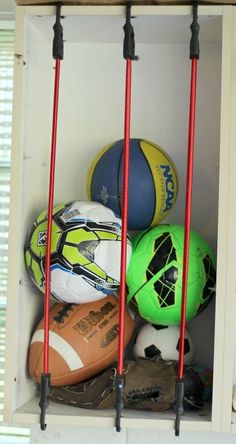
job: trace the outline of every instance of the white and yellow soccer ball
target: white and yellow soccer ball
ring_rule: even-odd
[[[136,341],[133,348],[133,353],[135,357],[140,357],[150,359],[154,359],[160,357],[165,360],[178,360],[179,356],[179,340],[180,330],[179,326],[172,325],[170,326],[162,326],[150,324],[145,324],[139,331],[136,338]],[[188,365],[192,363],[194,352],[194,344],[190,332],[185,329],[184,357],[184,363]]]
[[[121,220],[114,215],[113,211],[99,203],[86,201],[76,201],[65,204],[56,205],[53,210],[50,271],[51,275],[51,294],[57,301],[67,303],[85,303],[101,299],[109,294],[116,292],[119,286],[120,274],[121,230]],[[43,211],[35,221],[25,244],[25,259],[26,267],[35,285],[43,292],[45,291],[45,266],[47,227],[47,211]],[[131,243],[127,237],[127,267],[131,254]]]

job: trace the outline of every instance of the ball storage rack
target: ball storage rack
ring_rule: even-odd
[[[126,62],[126,75],[125,96],[123,164],[124,171],[122,189],[122,210],[121,215],[122,225],[119,305],[119,329],[118,352],[118,363],[116,381],[116,418],[115,423],[116,429],[119,433],[121,429],[120,421],[122,412],[125,380],[124,371],[124,318],[126,298],[127,239],[128,229],[128,201],[129,179],[130,145],[131,96],[132,61],[138,59],[135,55],[135,45],[134,32],[131,22],[131,2],[126,5],[126,21],[124,27],[124,34],[123,55]],[[182,299],[180,329],[180,341],[178,371],[178,378],[176,382],[176,408],[175,435],[180,436],[180,422],[183,411],[184,385],[184,346],[186,322],[187,287],[191,221],[192,194],[193,180],[194,154],[195,119],[197,70],[197,62],[199,58],[199,45],[198,36],[200,28],[198,22],[197,2],[193,4],[193,21],[191,25],[190,59],[192,60],[190,99],[188,147],[185,215],[184,236],[183,269],[182,284]],[[60,62],[63,58],[63,30],[60,19],[61,11],[61,5],[59,2],[56,6],[56,21],[54,26],[53,57],[56,61],[55,68],[54,97],[53,107],[51,152],[48,203],[48,217],[46,251],[46,270],[44,308],[44,371],[41,376],[40,393],[40,400],[39,405],[41,410],[40,419],[41,431],[46,429],[45,419],[46,409],[48,405],[48,392],[50,388],[49,357],[49,320],[50,298],[50,263],[52,220],[55,181],[58,108],[60,72]]]
[[[101,6],[112,5],[121,5],[126,7],[126,22],[124,28],[125,34],[123,55],[126,60],[126,82],[124,138],[124,167],[123,190],[122,227],[122,234],[120,302],[120,317],[117,384],[116,417],[115,424],[117,432],[121,430],[122,399],[125,380],[123,374],[123,342],[125,295],[126,249],[128,194],[129,151],[130,133],[131,95],[131,69],[132,61],[136,59],[134,48],[134,31],[131,23],[131,4],[127,2],[105,1],[79,1],[65,1],[60,3],[54,2],[27,0],[19,0],[18,5],[54,5],[56,18],[54,28],[53,57],[55,61],[55,71],[53,113],[50,174],[48,198],[48,217],[46,273],[46,289],[44,303],[45,325],[44,360],[44,372],[41,383],[40,402],[41,413],[39,421],[42,430],[46,429],[45,417],[48,404],[47,396],[50,385],[50,376],[48,372],[48,328],[50,281],[50,256],[51,228],[54,188],[54,181],[56,166],[56,148],[58,107],[60,72],[60,62],[63,58],[63,35],[60,19],[62,14],[61,10],[62,6],[77,5],[97,5]],[[194,157],[195,116],[196,98],[197,64],[199,57],[199,45],[198,36],[199,32],[198,15],[198,5],[208,5],[212,3],[217,4],[234,5],[236,2],[179,2],[172,1],[166,2],[158,1],[133,1],[132,5],[190,5],[193,19],[191,27],[192,35],[190,44],[191,74],[189,117],[188,150],[185,208],[185,230],[183,283],[179,361],[178,378],[176,386],[176,418],[174,427],[176,436],[180,435],[180,423],[183,410],[183,394],[184,384],[183,363],[185,326],[188,270],[189,236],[191,224],[191,215]]]

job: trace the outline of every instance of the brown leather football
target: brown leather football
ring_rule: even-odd
[[[55,386],[72,384],[84,381],[108,367],[113,361],[117,360],[118,344],[119,302],[117,297],[110,295],[100,300],[85,304],[64,304],[56,303],[50,311],[49,328],[49,372],[51,375],[51,385]],[[43,324],[45,319],[42,319],[38,325],[32,337],[29,349],[28,366],[30,375],[35,382],[39,383],[43,371],[44,335]],[[124,347],[128,344],[135,326],[135,321],[126,308],[125,315],[125,322]]]

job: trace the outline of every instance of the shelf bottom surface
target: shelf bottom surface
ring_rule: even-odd
[[[115,410],[111,409],[103,410],[87,410],[55,403],[50,401],[46,414],[46,424],[53,424],[102,427],[114,427],[115,421]],[[170,430],[174,429],[175,413],[172,409],[164,412],[155,412],[136,410],[128,410],[124,409],[122,413],[121,423],[121,427],[130,428],[148,428]],[[211,431],[211,405],[206,405],[203,409],[199,410],[185,411],[182,416],[181,429],[191,431]],[[39,416],[40,412],[39,405],[39,398],[35,397],[15,411],[12,416],[12,421],[17,424],[34,424],[39,422]]]

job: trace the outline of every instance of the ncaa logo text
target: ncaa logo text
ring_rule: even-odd
[[[170,166],[168,165],[160,165],[165,181],[165,188],[166,194],[165,207],[163,211],[168,211],[172,206],[174,198],[175,192],[174,194],[175,186],[174,181]]]

